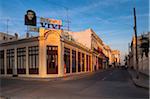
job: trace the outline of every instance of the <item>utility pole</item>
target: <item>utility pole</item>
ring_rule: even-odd
[[[139,70],[138,65],[138,53],[137,42],[138,44],[137,39],[137,32],[136,19],[136,12],[135,8],[133,8],[134,12],[134,28],[135,36],[136,44],[135,42],[136,46],[136,68],[137,66],[136,70],[137,74],[136,77],[138,80],[139,76],[139,72],[138,68]]]

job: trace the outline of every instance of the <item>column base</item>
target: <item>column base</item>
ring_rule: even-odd
[[[19,75],[16,74],[12,75],[12,77],[19,77],[17,76]]]

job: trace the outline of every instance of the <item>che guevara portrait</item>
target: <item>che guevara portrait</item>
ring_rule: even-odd
[[[26,12],[25,19],[25,25],[36,26],[36,15],[34,11],[33,10],[29,10]]]

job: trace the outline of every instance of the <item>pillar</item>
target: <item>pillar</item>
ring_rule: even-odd
[[[80,52],[80,72],[82,72],[82,52]]]
[[[6,76],[7,74],[7,63],[6,58],[7,60],[7,50],[5,48],[4,53],[4,72]]]
[[[58,48],[58,75],[61,76],[59,77],[64,76],[64,44],[63,40],[60,40],[60,42]]]
[[[13,72],[13,77],[16,77],[17,75],[17,48],[14,48],[14,59]]]
[[[70,75],[72,72],[72,48],[70,48]]]
[[[78,49],[76,49],[76,72],[78,72]]]
[[[91,53],[90,58],[90,63],[91,73],[93,70],[93,55]]]
[[[90,55],[88,55],[88,73],[90,70]]]
[[[39,73],[40,77],[46,77],[47,76],[46,69],[47,66],[46,61],[46,52],[47,48],[46,50],[46,44],[44,36],[45,29],[44,28],[40,28],[39,33],[40,31],[39,35],[40,33],[39,37],[40,35],[39,40]]]
[[[84,71],[86,72],[87,65],[86,67],[87,64],[86,63],[86,53],[84,53]]]
[[[26,75],[29,75],[29,70],[28,59],[29,61],[28,54],[28,46],[26,46]]]

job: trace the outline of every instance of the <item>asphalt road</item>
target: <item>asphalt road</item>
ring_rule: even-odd
[[[103,71],[97,72],[76,80],[68,80],[48,81],[41,81],[21,80],[7,79],[1,78],[1,96],[9,97],[7,98],[9,99],[149,99],[149,94],[147,89],[136,87],[131,80],[131,78],[127,70],[121,69],[109,69]]]

